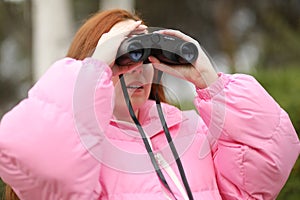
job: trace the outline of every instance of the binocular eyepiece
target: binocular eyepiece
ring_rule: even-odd
[[[138,35],[125,39],[121,44],[118,50],[116,62],[117,65],[122,66],[130,65],[131,64],[142,61],[145,63],[149,63],[148,57],[153,56],[160,60],[163,63],[173,65],[178,65],[187,64],[191,63],[197,59],[198,55],[198,51],[197,47],[193,43],[185,41],[177,37],[155,33],[146,34]]]

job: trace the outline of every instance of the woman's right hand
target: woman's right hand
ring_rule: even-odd
[[[180,31],[176,30],[166,29],[162,29],[164,30],[156,31],[156,33],[167,35],[174,36],[188,42],[192,43],[197,47],[199,54],[197,58],[193,63],[185,65],[167,65],[162,63],[156,58],[152,56],[148,58],[156,69],[160,70],[176,77],[181,78],[190,82],[194,84],[198,88],[206,88],[217,80],[218,76],[211,62],[208,57],[204,51],[201,47],[198,41],[194,39]]]
[[[122,21],[116,24],[111,28],[109,32],[103,34],[99,40],[95,50],[92,56],[94,58],[102,61],[108,64],[111,68],[114,76],[124,73],[133,68],[140,65],[143,62],[135,63],[134,65],[118,67],[115,63],[115,61],[118,49],[123,40],[128,36],[136,34],[145,32],[147,28],[147,26],[143,25],[141,21],[127,20],[126,21]]]

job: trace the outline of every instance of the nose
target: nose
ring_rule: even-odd
[[[131,70],[131,73],[140,74],[143,72],[143,66],[141,65]]]

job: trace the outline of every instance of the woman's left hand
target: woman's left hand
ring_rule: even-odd
[[[157,31],[157,33],[162,34],[174,36],[186,41],[194,43],[198,49],[198,58],[192,63],[188,65],[167,65],[161,62],[156,58],[152,56],[149,57],[150,62],[152,63],[155,68],[172,75],[186,80],[192,83],[199,88],[205,88],[210,85],[217,80],[218,76],[212,65],[212,64],[207,56],[200,46],[198,42],[194,39],[177,30],[172,30],[169,29]]]

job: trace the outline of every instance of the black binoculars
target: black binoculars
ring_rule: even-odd
[[[183,40],[177,37],[173,36],[155,33],[151,33],[145,34],[138,35],[125,39],[121,44],[119,48],[117,53],[116,64],[120,66],[127,66],[134,63],[138,62],[143,61],[143,63],[149,63],[148,57],[153,56],[157,58],[161,62],[166,64],[175,65],[189,64],[196,60],[198,56],[198,50],[195,44]]]

